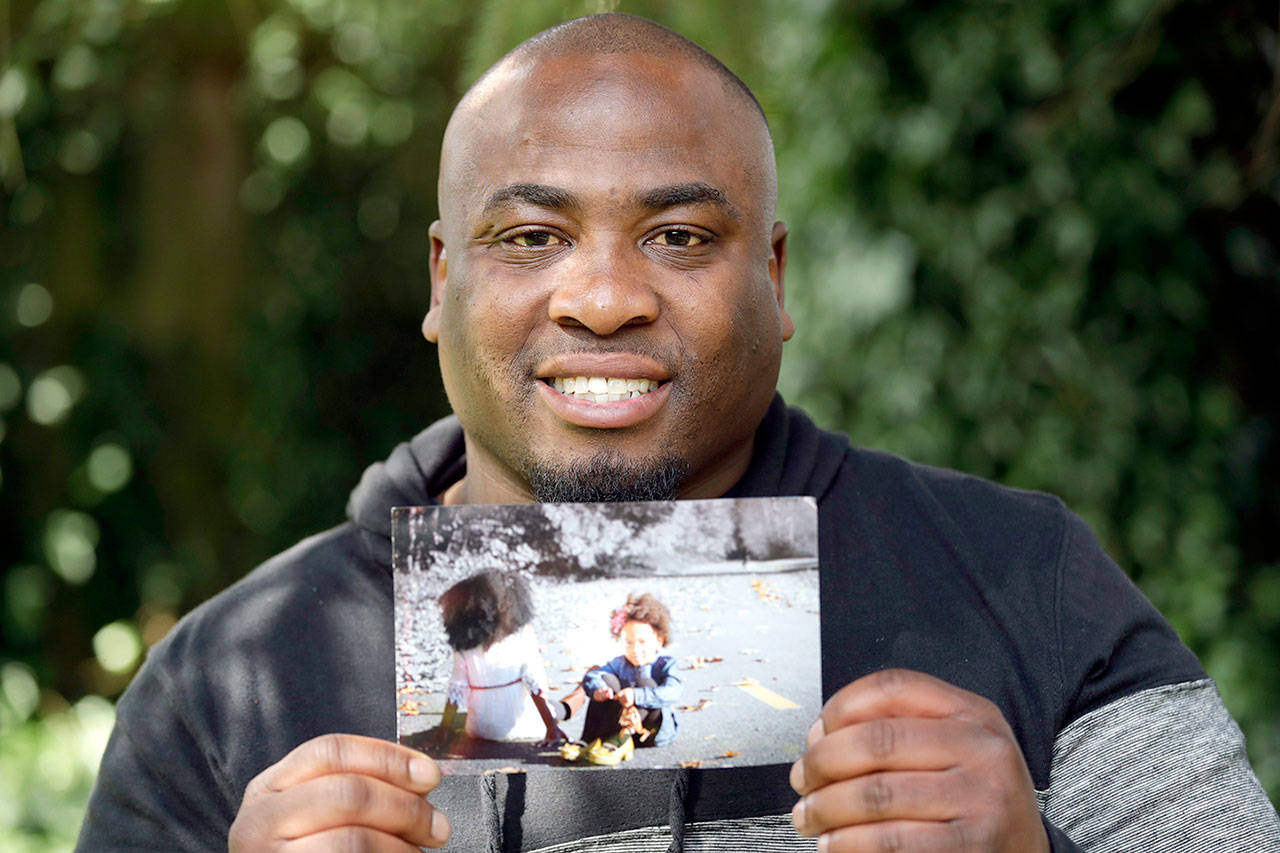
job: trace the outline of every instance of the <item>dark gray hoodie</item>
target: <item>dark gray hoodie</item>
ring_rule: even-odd
[[[1244,760],[1238,734],[1194,656],[1103,552],[1085,525],[1052,498],[850,447],[845,437],[821,430],[776,398],[758,432],[752,465],[728,497],[809,495],[819,499],[823,695],[871,671],[895,665],[925,671],[993,700],[1002,710],[1021,744],[1057,850],[1077,849],[1057,825],[1088,850],[1095,836],[1116,838],[1117,823],[1147,831],[1138,838],[1182,842],[1169,814],[1200,813],[1184,800],[1232,804],[1210,838],[1236,837],[1237,818],[1264,833],[1276,830],[1275,815]],[[390,538],[392,506],[427,504],[464,473],[462,429],[451,417],[437,423],[367,470],[348,502],[349,522],[297,544],[192,612],[155,648],[123,697],[79,843],[81,849],[222,850],[248,781],[301,743],[322,733],[343,732],[395,738]],[[446,778],[431,800],[449,816],[455,831],[448,850],[558,850],[740,850],[813,849],[790,828],[788,766],[693,771],[633,771]],[[1137,738],[1134,755],[1168,757],[1205,770],[1188,794],[1164,789],[1168,773],[1132,757],[1118,763],[1108,741],[1119,733]],[[1128,722],[1135,711],[1163,720],[1162,727],[1144,734]],[[1226,849],[1264,850],[1275,832]],[[1181,742],[1165,742],[1181,721],[1189,721]],[[1108,849],[1188,849],[1140,845]]]

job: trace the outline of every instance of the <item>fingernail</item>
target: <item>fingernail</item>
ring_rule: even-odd
[[[409,768],[409,774],[412,781],[420,785],[430,785],[434,780],[434,770],[432,762],[428,759],[422,758],[417,758],[410,761]]]
[[[451,832],[451,828],[448,820],[443,813],[437,811],[433,811],[432,816],[430,832],[433,838],[443,841],[447,840]]]
[[[807,745],[811,746],[825,735],[825,730],[822,718],[818,718],[808,731],[806,741]]]
[[[805,801],[802,797],[795,805],[792,810],[793,823],[798,833],[803,834],[805,830]]]
[[[798,793],[804,794],[804,777],[803,758],[793,764],[789,776],[789,780],[792,788]]]
[[[829,846],[829,834],[823,834],[818,837],[817,847],[818,853],[827,853]]]

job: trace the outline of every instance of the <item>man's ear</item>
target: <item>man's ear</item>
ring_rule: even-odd
[[[443,240],[441,222],[437,219],[429,227],[430,248],[429,269],[431,288],[430,307],[423,320],[422,333],[428,342],[437,343],[439,338],[439,318],[447,276],[447,259]]]
[[[784,283],[786,259],[786,239],[788,232],[786,224],[780,220],[773,224],[771,239],[771,252],[769,262],[769,272],[779,307],[783,342],[789,340],[795,334],[795,322],[784,309]]]

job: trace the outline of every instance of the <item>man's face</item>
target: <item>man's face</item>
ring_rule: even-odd
[[[448,135],[442,160],[441,221],[433,225],[433,305],[423,325],[427,338],[437,342],[445,388],[467,436],[467,500],[491,502],[548,498],[539,482],[566,480],[593,470],[595,480],[640,480],[676,472],[680,497],[718,496],[734,484],[749,462],[753,433],[773,395],[783,340],[792,332],[781,306],[785,227],[772,224],[772,153],[760,119],[711,72],[681,59],[623,55],[548,59],[500,78]]]

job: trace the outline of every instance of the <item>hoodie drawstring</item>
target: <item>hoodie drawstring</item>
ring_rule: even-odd
[[[683,853],[686,818],[686,802],[689,784],[690,770],[684,767],[676,769],[670,793],[668,818],[672,839],[667,853]]]
[[[487,840],[486,853],[502,853],[502,834],[501,819],[497,797],[497,775],[493,773],[485,773],[480,776],[480,780],[484,802],[483,807],[485,812],[487,828]]]

